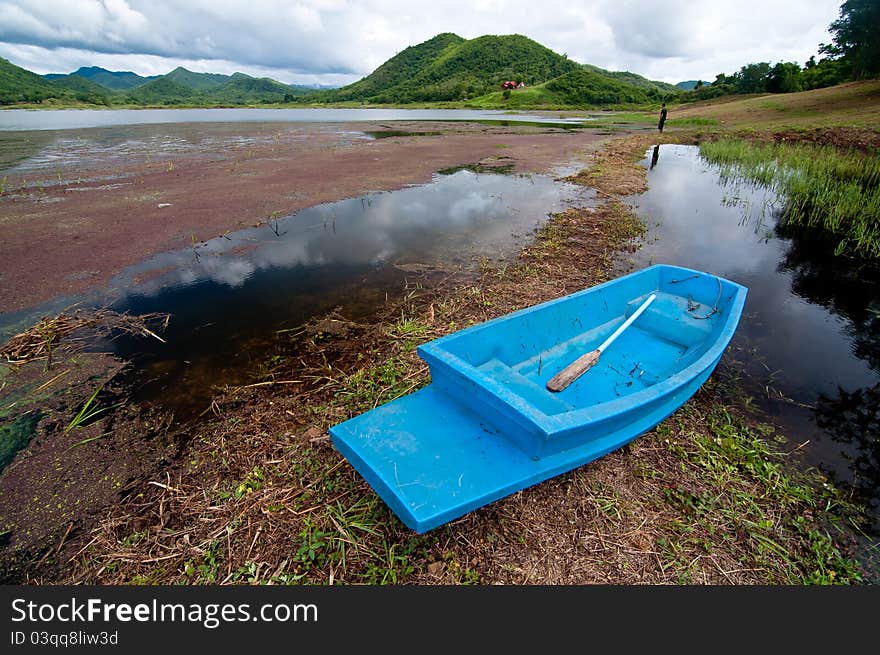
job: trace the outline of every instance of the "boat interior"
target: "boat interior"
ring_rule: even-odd
[[[703,275],[678,279],[661,269],[649,275],[626,279],[623,283],[595,288],[540,307],[522,311],[458,334],[444,343],[443,347],[466,365],[493,379],[542,413],[550,416],[592,406],[638,392],[676,374],[700,358],[715,341],[725,322],[736,288],[713,276]],[[645,312],[608,347],[594,366],[561,392],[552,392],[546,389],[547,381],[579,357],[595,349],[624,322],[653,293],[657,295]]]

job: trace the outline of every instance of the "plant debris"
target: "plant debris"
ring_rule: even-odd
[[[78,309],[69,314],[64,312],[54,317],[44,317],[35,325],[24,332],[13,336],[4,346],[0,347],[0,360],[14,366],[37,360],[46,360],[50,362],[53,355],[59,347],[63,346],[69,351],[100,338],[123,333],[154,338],[165,342],[149,325],[157,325],[158,330],[166,329],[170,318],[170,314],[158,313],[139,315],[135,316],[106,309],[92,310],[82,310]]]
[[[416,354],[416,345],[475,323],[606,281],[617,273],[618,254],[634,249],[644,228],[618,197],[639,187],[638,170],[628,170],[623,185],[610,181],[617,162],[633,163],[646,137],[635,142],[615,143],[596,169],[576,176],[576,181],[603,186],[600,206],[570,208],[545,223],[516,261],[483,261],[478,275],[414,271],[403,290],[372,316],[352,322],[339,311],[276,335],[285,354],[260,381],[219,393],[201,419],[177,429],[188,434],[178,452],[147,472],[132,476],[96,528],[66,532],[60,525],[45,562],[22,567],[21,580],[32,583],[97,584],[492,584],[633,584],[656,583],[742,584],[859,582],[863,574],[847,556],[847,533],[831,519],[851,516],[848,502],[823,481],[796,477],[772,447],[773,429],[754,419],[724,364],[698,394],[667,421],[630,444],[590,464],[483,507],[422,536],[407,529],[326,438],[330,426],[428,384],[428,369]],[[103,444],[102,438],[73,451]]]

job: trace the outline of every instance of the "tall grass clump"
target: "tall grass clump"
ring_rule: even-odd
[[[824,232],[834,240],[835,254],[880,259],[880,155],[841,150],[832,146],[821,146],[809,144],[759,144],[736,140],[723,140],[701,144],[700,152],[705,159],[720,166],[722,176],[747,179],[772,189],[784,199],[785,206],[781,221],[784,228]]]

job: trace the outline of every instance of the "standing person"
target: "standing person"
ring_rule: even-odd
[[[659,121],[658,126],[658,130],[662,133],[667,116],[667,111],[666,104],[662,102]]]

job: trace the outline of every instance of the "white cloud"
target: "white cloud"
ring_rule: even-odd
[[[622,3],[613,1],[602,3],[601,9],[612,31],[615,43],[621,52],[654,58],[666,58],[683,56],[692,53],[697,45],[691,35],[693,22],[706,7],[705,3],[693,3],[686,0],[669,0],[663,3]]]
[[[840,0],[802,0],[796,4],[783,0],[705,0],[699,3],[683,0],[628,2],[621,0],[546,0],[542,1],[436,0],[429,2],[394,0],[190,0],[185,3],[162,0],[4,0],[0,4],[0,55],[38,72],[63,72],[88,63],[146,74],[164,73],[180,64],[200,71],[231,72],[238,70],[298,83],[347,83],[367,74],[397,52],[447,30],[468,39],[485,34],[523,34],[576,61],[616,70],[628,70],[664,81],[713,78],[719,72],[731,73],[753,61],[804,61],[817,52],[819,43],[830,41],[826,28],[838,15]]]

